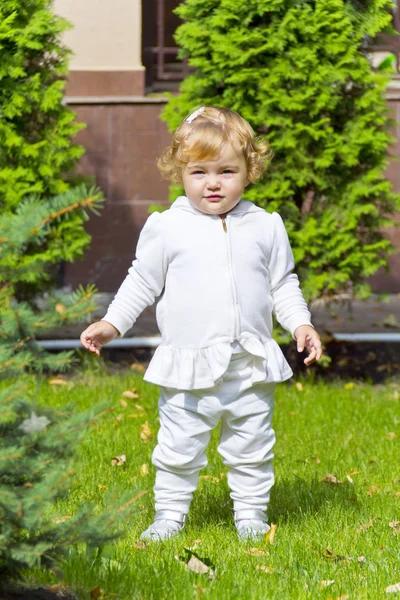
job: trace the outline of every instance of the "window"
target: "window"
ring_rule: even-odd
[[[179,0],[143,0],[142,5],[142,60],[146,70],[146,92],[177,89],[180,81],[189,73],[187,60],[181,60],[177,58],[178,48],[174,40],[173,35],[181,21],[173,11],[179,5]]]

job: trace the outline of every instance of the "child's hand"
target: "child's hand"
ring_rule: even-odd
[[[90,352],[100,355],[100,348],[114,339],[119,335],[119,331],[111,324],[106,321],[102,320],[92,324],[81,334],[80,339],[82,346]]]
[[[322,354],[322,347],[320,337],[316,331],[312,326],[307,325],[303,325],[296,328],[294,335],[297,342],[297,351],[302,352],[305,348],[309,352],[309,356],[303,361],[307,366],[311,364],[316,359],[317,361],[321,358]]]

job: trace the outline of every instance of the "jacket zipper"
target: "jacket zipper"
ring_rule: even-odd
[[[231,285],[233,302],[235,323],[234,324],[234,340],[231,341],[236,340],[239,334],[239,314],[238,305],[237,292],[233,273],[232,262],[231,246],[230,241],[230,237],[227,226],[226,219],[222,217],[222,223],[224,232],[228,234],[227,240],[228,250],[229,272],[230,270]]]

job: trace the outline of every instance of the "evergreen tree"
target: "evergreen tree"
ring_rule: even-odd
[[[40,197],[27,197],[16,209],[0,212],[0,377],[3,381],[0,391],[0,587],[19,574],[25,566],[49,565],[63,556],[72,545],[82,541],[93,547],[116,538],[115,525],[125,517],[130,505],[127,497],[110,497],[113,507],[111,511],[95,515],[95,507],[85,506],[68,520],[50,518],[50,513],[55,501],[66,495],[74,480],[73,460],[78,444],[89,424],[100,417],[101,406],[83,414],[69,406],[62,410],[51,410],[40,406],[29,397],[27,386],[18,378],[23,372],[38,373],[38,385],[41,372],[60,372],[70,367],[73,361],[73,351],[49,354],[36,341],[36,336],[51,327],[81,320],[87,317],[94,308],[94,287],[80,288],[74,295],[51,293],[47,299],[47,308],[39,315],[27,302],[19,302],[15,296],[16,286],[22,282],[39,283],[45,275],[43,268],[44,255],[38,253],[27,256],[24,251],[28,245],[36,247],[44,243],[62,215],[66,222],[80,212],[80,219],[87,218],[88,209],[96,213],[102,201],[101,193],[94,189],[88,191],[83,187],[63,193],[45,202]]]
[[[45,199],[67,191],[71,185],[71,174],[84,150],[82,146],[72,142],[72,138],[84,125],[75,122],[75,113],[62,103],[70,53],[72,52],[61,44],[61,33],[71,26],[66,20],[52,14],[52,0],[1,0],[0,5],[0,210],[11,210],[15,212],[23,199],[30,194],[36,194],[37,198]],[[63,261],[70,262],[82,255],[90,240],[89,234],[84,230],[82,215],[77,211],[67,219],[60,217],[43,243],[43,248],[51,257],[51,264],[55,265]],[[17,297],[29,299],[36,294],[38,282],[28,282],[16,289]],[[54,266],[53,271],[40,280],[41,289],[49,289],[54,283]],[[31,254],[37,250],[28,245],[24,252]]]
[[[225,106],[236,111],[249,121],[256,133],[267,138],[275,155],[262,181],[246,190],[244,197],[271,212],[278,211],[285,219],[303,289],[308,300],[345,291],[365,298],[371,291],[364,279],[387,264],[388,255],[394,250],[381,229],[394,223],[389,216],[400,207],[399,195],[394,194],[383,174],[388,163],[389,129],[390,125],[384,93],[390,78],[388,70],[374,70],[367,57],[365,45],[366,39],[389,27],[391,0],[348,1],[336,0],[184,0],[175,11],[184,21],[176,31],[176,41],[181,48],[180,57],[187,56],[194,72],[182,82],[179,95],[170,99],[162,115],[172,131],[190,110],[202,104]]]

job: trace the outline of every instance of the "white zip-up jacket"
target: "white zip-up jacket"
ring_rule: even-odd
[[[287,234],[282,220],[278,213],[269,213],[248,201],[241,200],[225,219],[204,213],[195,208],[186,196],[179,196],[167,211],[152,214],[147,220],[140,234],[135,259],[103,319],[116,327],[122,336],[131,327],[142,311],[160,296],[156,311],[157,321],[163,340],[154,355],[144,376],[144,380],[163,386],[180,389],[202,389],[214,386],[227,369],[232,353],[232,342],[254,355],[252,383],[264,381],[283,381],[290,378],[293,374],[279,346],[272,338],[272,312],[280,324],[293,335],[296,328],[302,325],[311,325],[310,314],[300,289],[297,275],[293,273],[294,261]]]

